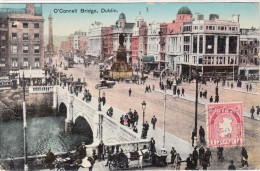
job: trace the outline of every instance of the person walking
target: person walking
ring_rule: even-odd
[[[192,147],[194,147],[194,140],[196,135],[195,134],[195,129],[194,131],[193,129],[191,138],[192,140]]]
[[[180,89],[178,87],[177,92],[178,98],[180,94]]]
[[[152,126],[153,124],[153,129],[155,129],[156,121],[157,123],[157,117],[156,119],[155,114],[151,120]]]
[[[101,102],[103,102],[103,107],[105,105],[106,101],[106,99],[104,95],[101,99]]]
[[[85,142],[82,142],[82,144],[79,148],[79,153],[80,159],[82,159],[86,157],[86,149]]]
[[[135,109],[133,115],[135,124],[133,125],[138,125],[138,121],[139,117],[137,111]]]
[[[150,150],[152,153],[156,152],[155,143],[155,139],[154,141],[153,136],[150,141]]]
[[[182,90],[181,96],[184,96],[185,91],[183,87]]]
[[[259,105],[257,106],[256,107],[256,113],[258,116],[260,112],[260,108]]]
[[[211,96],[209,100],[210,100],[210,103],[214,102],[213,101],[213,97]]]
[[[131,87],[129,90],[129,97],[130,97],[132,92]]]
[[[205,158],[207,162],[208,166],[212,165],[210,163],[210,158],[212,158],[212,156],[211,152],[209,148],[207,148],[207,151],[205,153]]]
[[[198,153],[196,149],[196,148],[195,146],[192,156],[194,168],[196,168],[198,163],[198,159],[199,157]]]
[[[176,167],[176,170],[180,170],[180,168],[182,160],[178,152],[176,155],[175,163]]]
[[[205,155],[205,150],[203,146],[202,145],[199,149],[199,164],[202,165],[203,156]]]
[[[236,168],[233,163],[235,162],[232,160],[230,160],[230,165],[228,166],[228,170],[236,170]]]
[[[200,139],[200,143],[206,144],[205,143],[205,131],[203,127],[201,126],[200,125],[199,133]]]
[[[253,105],[250,110],[252,120],[253,118],[254,120],[254,114],[255,110]]]
[[[252,91],[252,84],[250,84],[249,87],[249,91]]]
[[[177,153],[174,147],[172,147],[172,149],[170,153],[171,153],[171,164],[174,164],[175,162],[176,155]]]
[[[98,156],[99,160],[104,160],[104,144],[102,140],[98,146]]]
[[[192,154],[189,154],[189,155],[186,160],[186,165],[187,163],[185,170],[193,170],[194,167],[193,162]]]
[[[202,157],[202,164],[203,170],[207,170],[208,164],[207,159],[205,153]]]
[[[246,147],[242,147],[241,155],[242,157],[241,163],[242,161],[242,167],[248,167],[248,160],[247,162],[248,158],[247,150],[244,148]]]

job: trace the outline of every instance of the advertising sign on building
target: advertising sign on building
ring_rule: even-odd
[[[208,146],[211,147],[216,147],[223,146],[221,147],[234,146],[242,146],[244,143],[244,138],[243,117],[242,102],[235,102],[233,103],[223,103],[221,104],[217,103],[213,103],[207,104],[207,120],[208,142]]]

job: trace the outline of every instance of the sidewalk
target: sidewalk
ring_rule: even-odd
[[[177,96],[174,98],[179,98],[187,100],[194,102],[195,102],[195,97],[187,95],[186,93],[185,96],[181,96],[177,97]],[[209,102],[208,99],[200,98],[198,98],[198,103],[204,105],[205,105]],[[251,118],[251,113],[248,111],[243,111],[243,116],[249,118]],[[254,119],[260,121],[260,115],[257,115],[255,111],[254,115]],[[166,90],[166,94],[169,95],[173,96],[173,94],[172,90]],[[160,93],[164,93],[164,91],[159,89],[155,89],[155,91]],[[248,92],[244,91],[246,92],[244,93],[250,93]],[[249,94],[253,94],[252,92]],[[227,89],[230,90],[230,88]],[[233,88],[232,90],[234,90]]]
[[[259,92],[257,92],[257,88],[253,88],[254,91],[248,91],[244,88],[233,87],[231,90],[231,87],[229,87],[225,86],[224,89],[224,90],[235,91],[239,92],[244,93],[255,95],[259,95]]]

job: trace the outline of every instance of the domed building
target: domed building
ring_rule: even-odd
[[[178,11],[178,13],[176,15],[176,22],[190,22],[192,19],[192,14],[191,10],[187,7],[181,7]]]

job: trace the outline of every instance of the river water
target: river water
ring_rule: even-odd
[[[87,144],[91,144],[93,140],[93,136],[91,130],[84,128],[84,121],[82,126],[78,126],[84,131],[74,131],[72,134],[64,132],[64,123],[65,117],[59,116],[50,116],[52,117],[47,117],[27,118],[27,139],[28,155],[34,155],[45,154],[50,148],[54,152],[66,152],[70,150],[73,150],[80,145],[83,141]],[[14,156],[15,157],[20,157],[24,156],[23,130],[23,123],[20,119],[7,122],[0,122],[0,149],[1,159]]]

